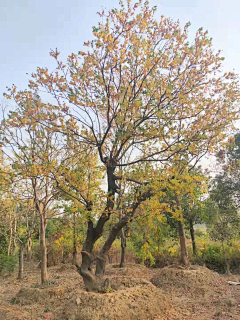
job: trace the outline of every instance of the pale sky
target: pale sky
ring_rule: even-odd
[[[0,55],[1,66],[0,89],[0,101],[5,88],[14,84],[21,89],[27,88],[28,75],[35,71],[38,66],[53,69],[55,65],[54,59],[49,56],[50,48],[54,49],[57,47],[63,61],[72,52],[76,53],[84,48],[82,43],[92,39],[92,26],[97,24],[100,19],[96,12],[106,8],[119,7],[117,0],[57,0],[0,0],[0,32],[1,46]],[[189,21],[192,23],[191,29],[191,37],[200,26],[209,31],[209,36],[213,38],[213,44],[216,49],[222,49],[226,59],[224,63],[226,71],[235,69],[236,73],[240,73],[240,46],[239,42],[240,28],[240,1],[236,0],[150,0],[150,5],[158,7],[156,18],[162,15],[169,16],[175,20],[179,19],[182,25]]]

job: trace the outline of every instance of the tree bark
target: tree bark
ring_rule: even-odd
[[[119,221],[113,226],[110,232],[109,236],[96,259],[96,275],[101,276],[104,274],[105,269],[105,265],[102,261],[106,261],[106,255],[111,247],[117,236],[119,232],[131,219],[133,217],[136,210],[141,203],[152,196],[152,192],[151,188],[146,191],[147,192],[142,193],[140,192],[138,196],[136,198],[131,208],[131,210],[127,211],[124,216],[121,217]]]
[[[73,262],[72,260],[73,265],[76,265],[77,263],[77,258],[76,260],[77,256],[76,241],[76,214],[74,211],[73,220]]]
[[[31,237],[28,237],[27,244],[27,261],[31,261],[32,255],[32,251],[31,250],[32,246],[32,242]]]
[[[101,291],[106,282],[101,282],[100,278],[104,274],[105,268],[105,263],[106,259],[105,254],[100,254],[96,259],[96,271],[95,276],[91,267],[94,260],[93,254],[92,253],[95,242],[97,241],[102,234],[104,225],[108,219],[105,213],[103,213],[98,222],[95,228],[93,226],[93,222],[91,221],[88,222],[88,226],[87,237],[85,242],[81,253],[82,255],[82,263],[80,267],[76,265],[79,273],[83,278],[84,283],[87,291]],[[115,240],[116,236],[115,237],[112,242]]]
[[[224,243],[222,240],[222,248],[224,261],[225,267],[225,272],[227,275],[231,274],[230,269],[230,264],[226,256],[226,252],[224,247]]]
[[[88,226],[87,237],[85,242],[83,246],[82,255],[82,262],[81,267],[77,266],[77,270],[83,278],[87,291],[102,290],[108,283],[108,278],[103,282],[102,278],[104,274],[105,270],[106,256],[113,243],[117,236],[119,232],[129,221],[140,204],[142,202],[149,198],[152,194],[152,190],[150,187],[145,193],[137,192],[135,200],[130,211],[127,211],[123,218],[122,216],[118,222],[112,228],[108,238],[96,258],[96,271],[94,275],[91,269],[91,265],[94,260],[92,254],[93,247],[95,243],[101,236],[103,232],[103,228],[105,224],[109,219],[114,207],[115,201],[115,194],[118,188],[115,183],[116,179],[114,175],[114,161],[111,166],[107,166],[108,184],[108,190],[107,205],[104,211],[100,217],[95,228],[94,229],[92,221],[88,221]],[[108,160],[105,162],[109,164]]]
[[[184,227],[182,221],[178,221],[178,230],[180,242],[181,256],[181,261],[184,265],[188,265],[188,257],[187,253],[186,240]]]
[[[105,273],[105,267],[106,255],[116,238],[120,230],[126,225],[128,221],[128,217],[126,216],[125,216],[121,218],[118,223],[115,224],[112,228],[108,238],[102,248],[99,254],[96,258],[97,262],[96,263],[96,275],[101,276]]]
[[[107,168],[108,188],[107,204],[104,211],[100,217],[95,228],[93,226],[93,222],[91,221],[88,222],[88,227],[87,236],[83,246],[82,253],[82,263],[80,267],[76,265],[79,273],[83,278],[84,283],[87,291],[92,291],[97,290],[99,280],[99,276],[103,275],[105,270],[105,262],[106,260],[105,255],[98,256],[96,264],[96,275],[93,274],[91,267],[92,263],[94,260],[92,253],[95,242],[102,236],[103,230],[105,224],[109,219],[115,204],[115,195],[117,188],[115,181],[114,170],[115,172],[116,164],[113,160],[106,159],[106,164]],[[92,210],[92,203],[89,202],[87,205],[87,210],[90,211]]]
[[[22,279],[23,277],[23,244],[21,243],[19,247],[19,266],[18,279]]]
[[[177,224],[179,236],[180,243],[181,257],[181,261],[183,265],[188,265],[188,257],[187,253],[186,240],[184,226],[182,220],[182,215],[180,215]],[[176,203],[179,210],[181,207],[181,205],[178,197],[176,193],[175,197],[176,199]]]
[[[46,237],[46,226],[43,215],[41,215],[40,218],[40,243],[41,261],[41,282],[42,284],[46,282],[47,280],[47,256]]]
[[[98,277],[96,277],[92,271],[92,264],[94,260],[93,254],[92,253],[95,242],[97,241],[102,234],[104,225],[107,220],[108,220],[104,212],[101,217],[100,217],[96,227],[94,229],[93,225],[93,221],[89,221],[88,224],[87,237],[84,243],[83,248],[81,253],[82,255],[82,262],[80,267],[76,264],[78,272],[82,277],[87,291],[99,291],[100,289],[99,290],[100,285]]]
[[[10,255],[11,251],[12,239],[13,231],[12,227],[12,223],[11,221],[10,230],[10,235],[8,249],[8,257]]]
[[[13,245],[13,255],[17,254],[16,253],[17,248],[16,235],[15,237],[17,230],[17,220],[15,216],[14,221],[14,230]]]
[[[195,235],[193,223],[192,219],[190,219],[189,222],[190,227],[190,231],[192,243],[193,255],[196,256],[197,254],[197,250],[196,246]]]
[[[120,268],[124,268],[125,266],[125,256],[126,242],[126,238],[124,230],[124,228],[122,228],[121,231],[121,261],[119,266]]]

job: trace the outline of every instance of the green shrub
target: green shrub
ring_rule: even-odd
[[[12,273],[17,266],[16,257],[12,256],[8,256],[3,254],[0,254],[0,274],[2,274],[4,272]]]
[[[190,255],[190,261],[194,263],[203,265],[204,264],[210,269],[214,270],[221,273],[230,271],[233,272],[239,272],[240,258],[240,246],[239,241],[234,240],[228,241],[230,242],[224,244],[219,241],[212,241],[209,239],[198,238],[197,244],[197,248],[198,248],[196,257]]]

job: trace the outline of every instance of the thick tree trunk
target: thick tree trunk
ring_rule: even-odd
[[[20,244],[19,249],[19,266],[18,279],[22,279],[23,277],[23,246],[24,245]]]
[[[40,216],[40,243],[41,261],[41,282],[42,284],[46,282],[47,280],[47,256],[46,237],[46,227],[45,223],[44,218],[43,216]]]
[[[120,218],[119,222],[114,225],[110,233],[108,238],[102,248],[99,254],[96,258],[96,271],[94,275],[91,269],[91,265],[93,261],[92,252],[94,244],[97,240],[97,239],[101,237],[105,223],[108,221],[113,210],[115,202],[115,194],[118,188],[115,182],[116,178],[114,175],[114,162],[109,167],[109,162],[107,159],[108,190],[107,206],[103,213],[99,219],[97,224],[94,229],[92,221],[88,221],[88,228],[87,237],[85,242],[83,246],[82,255],[82,263],[81,267],[77,266],[78,271],[82,276],[87,290],[92,291],[96,290],[101,291],[108,285],[108,278],[103,283],[102,276],[104,275],[105,269],[106,256],[113,243],[117,236],[119,232],[128,222],[134,214],[135,210],[137,209],[141,202],[149,198],[152,194],[152,190],[150,189],[143,193],[138,196],[135,200],[130,211],[126,212],[125,216]]]
[[[121,268],[125,267],[125,256],[126,242],[126,238],[124,230],[124,228],[122,228],[121,231],[121,261],[119,267]]]
[[[192,243],[193,255],[197,256],[195,255],[197,255],[197,250],[196,246],[195,235],[193,223],[192,219],[189,220],[190,231]]]
[[[180,242],[181,256],[181,261],[184,265],[188,265],[188,257],[187,253],[186,240],[184,227],[182,221],[178,221],[178,230]]]
[[[99,220],[97,225],[94,229],[92,221],[88,221],[88,226],[87,237],[85,242],[83,246],[82,255],[82,262],[81,267],[77,266],[78,272],[83,278],[84,283],[87,291],[103,291],[106,285],[106,281],[102,280],[102,276],[104,275],[105,269],[106,255],[112,244],[116,238],[117,235],[122,226],[126,224],[126,222],[120,225],[120,221],[113,227],[111,232],[100,253],[96,258],[96,269],[95,276],[91,267],[94,260],[92,253],[94,244],[97,240],[102,234],[103,227],[106,221],[108,220],[105,215],[102,215]]]
[[[88,224],[87,237],[83,246],[82,253],[81,251],[82,257],[82,262],[80,267],[76,264],[78,272],[82,277],[87,291],[93,291],[95,282],[96,281],[95,276],[92,271],[91,267],[93,260],[92,252],[95,241],[94,232],[95,234],[95,229],[93,226],[93,222],[89,220]]]
[[[102,236],[103,230],[105,224],[109,219],[115,204],[115,195],[117,188],[115,181],[114,171],[116,167],[115,161],[107,159],[106,161],[108,182],[108,191],[107,204],[106,208],[100,217],[95,228],[94,229],[92,221],[88,221],[88,226],[87,237],[82,250],[82,262],[81,267],[77,266],[78,271],[83,278],[84,283],[87,291],[99,291],[99,287],[100,277],[104,274],[105,268],[105,255],[100,255],[97,257],[96,270],[96,275],[93,274],[91,267],[92,263],[94,260],[92,253],[95,242]],[[88,211],[91,211],[92,207],[92,203],[88,203]]]
[[[79,273],[82,277],[85,285],[86,290],[90,292],[93,291],[104,291],[104,288],[106,284],[101,278],[101,277],[95,275],[92,270],[92,264],[94,260],[93,254],[92,253],[94,244],[101,235],[102,234],[97,232],[98,231],[100,232],[101,228],[98,229],[99,225],[97,224],[96,228],[93,228],[93,224],[92,221],[89,221],[88,224],[87,238],[83,246],[83,249],[81,253],[82,255],[82,263],[80,267],[77,264],[77,269]],[[99,223],[102,217],[101,217],[98,222]],[[102,227],[103,229],[103,224]]]
[[[108,238],[102,248],[99,254],[96,258],[96,275],[101,276],[105,273],[105,267],[106,255],[111,247],[117,236],[120,230],[127,224],[128,220],[127,216],[125,216],[120,219],[118,223],[115,224],[112,228]]]

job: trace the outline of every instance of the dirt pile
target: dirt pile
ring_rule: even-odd
[[[195,294],[200,295],[215,289],[220,292],[224,292],[228,286],[224,280],[216,273],[204,267],[199,266],[195,267],[193,266],[187,269],[185,268],[178,268],[164,267],[166,268],[156,270],[154,275],[151,280],[152,283],[159,288],[163,289],[165,292],[169,292],[174,291],[174,292],[179,291],[180,295],[184,290],[184,293]]]
[[[144,278],[150,280],[153,274],[152,271],[152,269],[150,269],[143,265],[131,264],[127,264],[126,267],[120,269],[118,265],[108,265],[106,269],[106,276],[113,276],[111,277],[118,276],[124,276],[136,278]]]
[[[112,292],[103,294],[78,291],[64,307],[58,310],[58,320],[113,320],[121,319],[130,320],[137,319],[142,320],[149,319],[175,319],[168,316],[171,309],[171,303],[166,298],[160,289],[157,288],[146,280],[144,280],[135,286]],[[122,283],[122,286],[131,284],[127,281]],[[173,315],[174,310],[171,311]],[[115,279],[119,281],[121,279]]]
[[[134,278],[133,276],[119,275],[117,271],[121,274],[124,269],[113,268],[109,267],[106,277],[110,280],[107,293],[87,293],[81,284],[76,286],[81,278],[71,267],[67,266],[59,268],[53,267],[51,274],[56,274],[58,285],[50,285],[49,287],[21,288],[13,299],[13,306],[35,309],[38,305],[42,307],[38,309],[38,314],[43,314],[45,309],[49,309],[54,315],[54,319],[63,320],[86,320],[91,319],[98,320],[102,319],[111,320],[123,318],[127,320],[140,319],[158,319],[167,320],[176,319],[174,310],[171,304],[160,289],[155,286],[149,281],[143,278]],[[138,276],[145,273],[145,267],[130,266],[125,270],[124,274],[134,274],[134,270]]]
[[[53,287],[51,288],[46,288],[42,289],[36,288],[21,288],[20,290],[12,300],[13,305],[14,304],[25,305],[29,305],[34,304],[36,303],[45,305],[51,298],[55,299],[64,296],[65,292],[65,288],[63,287]]]
[[[155,275],[152,277],[151,281],[156,287],[161,288],[164,293],[171,299],[176,311],[187,319],[201,319],[208,320],[219,319],[223,320],[232,319],[236,320],[240,318],[238,303],[227,283],[220,275],[204,267],[196,266],[189,268],[176,268],[166,267],[155,271]]]
[[[60,273],[65,272],[69,272],[73,271],[72,272],[76,271],[76,267],[74,265],[68,264],[64,264],[59,268],[58,267],[57,272],[61,272]]]

